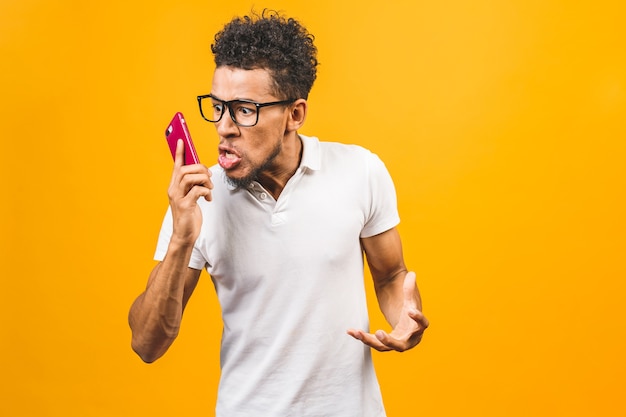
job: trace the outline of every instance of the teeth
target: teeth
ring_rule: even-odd
[[[228,159],[235,159],[236,157],[237,156],[231,153],[226,152],[225,155]]]

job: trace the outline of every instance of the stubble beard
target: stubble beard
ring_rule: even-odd
[[[225,172],[225,177],[227,182],[232,186],[236,188],[246,188],[250,186],[252,182],[257,181],[260,173],[268,169],[281,152],[282,150],[282,142],[278,141],[275,147],[267,158],[260,164],[252,169],[250,173],[247,176],[239,178],[233,178],[229,176]]]

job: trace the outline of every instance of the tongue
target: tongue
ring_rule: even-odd
[[[223,153],[219,155],[218,160],[219,165],[226,170],[231,169],[237,165],[241,160],[241,158],[233,154],[227,153]]]

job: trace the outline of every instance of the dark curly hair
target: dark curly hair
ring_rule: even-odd
[[[316,78],[317,56],[317,50],[314,44],[314,36],[294,18],[285,18],[275,11],[264,10],[261,14],[254,13],[250,16],[236,17],[224,26],[222,30],[215,35],[215,43],[210,46],[214,56],[216,67],[227,66],[248,70],[255,69],[265,69],[269,71],[274,81],[274,93],[282,99],[308,98],[309,93]]]

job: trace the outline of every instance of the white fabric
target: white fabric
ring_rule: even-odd
[[[189,266],[198,269],[206,267],[214,283],[221,305],[224,326],[221,353],[222,370],[216,411],[218,417],[259,416],[269,417],[298,416],[385,417],[379,388],[372,364],[370,348],[346,334],[348,327],[368,329],[368,318],[363,281],[363,258],[359,238],[373,236],[396,226],[399,221],[394,187],[386,168],[376,155],[358,146],[326,142],[301,135],[304,147],[301,165],[276,201],[256,182],[248,189],[234,189],[226,184],[220,166],[213,167],[213,202],[199,201],[203,215],[202,231],[197,241]],[[172,227],[171,213],[168,209],[161,231],[155,259],[164,259]]]

